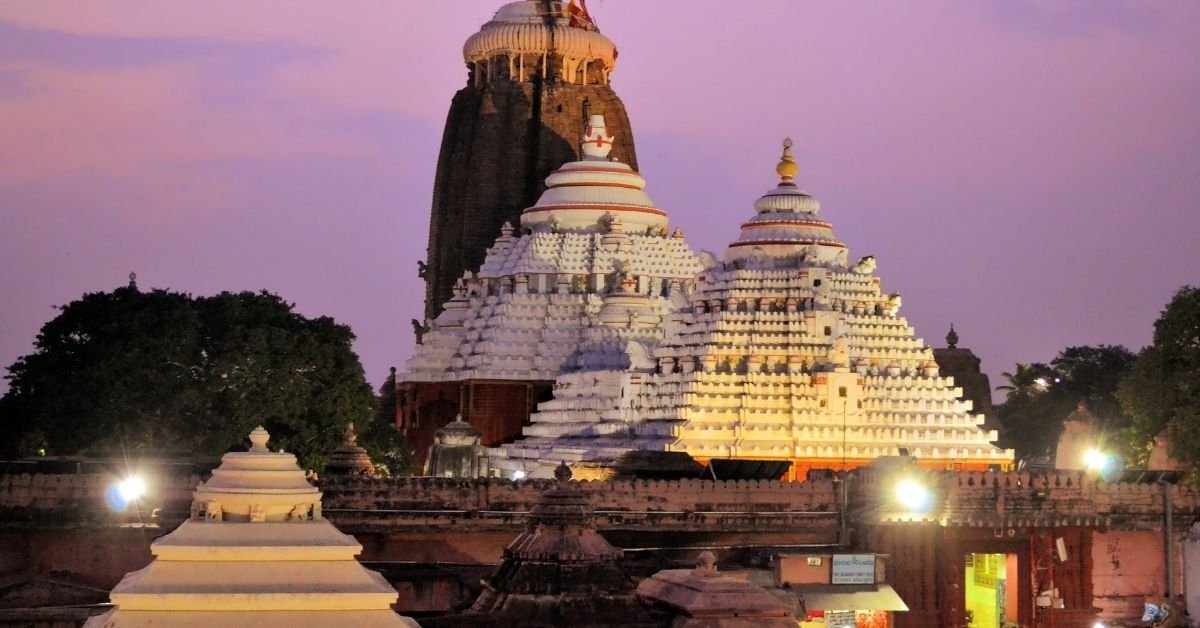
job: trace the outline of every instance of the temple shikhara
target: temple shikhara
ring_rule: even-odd
[[[760,147],[762,195],[731,207],[705,208],[730,243],[721,254],[693,249],[639,171],[631,122],[612,85],[618,53],[581,0],[526,0],[504,4],[463,46],[466,84],[453,96],[437,161],[427,256],[418,266],[427,286],[423,314],[412,320],[417,345],[401,371],[392,370],[397,426],[414,448],[422,471],[398,478],[372,461],[393,390],[385,386],[383,423],[370,426],[360,447],[354,427],[306,474],[291,454],[269,450],[266,429],[252,431],[250,448],[213,460],[19,460],[0,466],[0,625],[107,628],[153,626],[423,626],[427,628],[572,627],[1077,628],[1129,625],[1200,607],[1200,490],[1180,481],[1189,470],[1169,457],[1168,433],[1161,436],[1146,468],[1099,474],[1084,461],[1100,443],[1100,421],[1083,405],[1065,419],[1055,465],[1030,463],[996,444],[1000,430],[987,377],[952,325],[943,347],[932,348],[905,319],[901,294],[886,281],[889,263],[838,239],[832,222],[858,218],[853,207],[827,208],[799,185],[801,164],[821,159],[791,141]],[[114,481],[142,474],[148,489],[116,510],[103,506]],[[290,435],[267,416],[278,444]]]
[[[872,255],[854,260],[819,213],[821,204],[795,184],[798,168],[789,139],[777,168],[778,184],[753,204],[754,212],[723,256],[694,251],[645,192],[646,181],[615,153],[630,125],[614,99],[608,107],[597,102],[565,123],[559,137],[577,147],[578,158],[565,159],[544,179],[544,191],[514,219],[507,214],[475,267],[458,268],[449,299],[425,309],[437,316],[426,321],[399,385],[406,396],[399,423],[422,453],[432,444],[434,432],[458,416],[481,432],[491,475],[547,478],[560,462],[604,467],[635,451],[681,452],[702,463],[714,459],[790,461],[792,478],[800,478],[808,468],[851,469],[880,456],[911,455],[930,468],[984,469],[1012,464],[1012,453],[991,444],[997,437],[951,377],[942,377],[933,352],[900,315],[901,295],[883,292]],[[561,53],[562,65],[542,78],[565,87],[607,86],[615,50],[606,38],[586,56],[574,48],[602,34],[562,25],[566,17],[547,17],[540,2],[506,4],[464,47],[472,89],[517,90],[548,65],[525,68],[530,59],[546,61]],[[471,215],[492,216],[503,203],[485,193],[520,174],[493,167],[468,208]],[[450,246],[466,246],[459,235],[431,233],[430,278],[446,273],[434,252]],[[484,167],[456,160],[444,143],[438,181],[458,170]],[[447,124],[447,143],[456,133],[459,93]],[[566,29],[562,49],[547,43]],[[440,188],[435,189],[435,221],[440,213]],[[621,124],[609,127],[614,112]]]

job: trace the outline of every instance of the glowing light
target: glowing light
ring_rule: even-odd
[[[105,492],[105,500],[110,509],[120,512],[125,510],[129,504],[144,496],[147,488],[144,480],[137,476],[132,476],[109,485]]]
[[[132,476],[117,484],[117,489],[122,498],[129,502],[137,499],[144,495],[146,487],[145,483],[140,477]]]
[[[1048,383],[1047,379],[1043,377],[1040,377],[1034,380],[1037,387],[1044,390],[1048,387]]]
[[[1092,628],[1106,628],[1105,624],[1102,622],[1098,621],[1094,623]]]
[[[904,479],[896,487],[896,497],[900,504],[907,508],[910,512],[921,513],[928,511],[931,505],[932,500],[928,489],[918,482],[911,479]]]
[[[1090,449],[1084,453],[1084,462],[1088,469],[1103,473],[1110,465],[1112,461],[1110,456],[1096,449]]]
[[[514,481],[523,479],[526,477],[526,473],[521,470],[517,470],[513,472],[512,478]]]

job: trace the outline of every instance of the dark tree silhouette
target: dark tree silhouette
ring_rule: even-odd
[[[244,437],[258,423],[270,430],[273,444],[297,455],[305,466],[318,469],[341,440],[346,423],[369,424],[375,402],[358,358],[352,350],[353,332],[329,317],[305,318],[279,297],[269,293],[225,293],[203,298],[162,290],[142,292],[133,284],[110,292],[88,294],[66,306],[40,330],[33,353],[19,358],[9,369],[10,390],[0,401],[0,446],[8,456],[96,454],[169,453],[211,455],[245,447]]]

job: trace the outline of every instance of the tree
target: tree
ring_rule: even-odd
[[[1034,459],[1048,456],[1061,433],[1063,421],[1081,402],[1085,402],[1092,414],[1101,420],[1100,429],[1119,429],[1127,425],[1128,421],[1115,398],[1118,383],[1134,362],[1134,355],[1124,347],[1111,345],[1069,347],[1063,350],[1049,363],[1018,363],[1013,371],[1002,374],[1009,383],[996,389],[1007,391],[1006,400],[999,408],[999,416],[1006,429],[1005,446],[1015,448],[1019,458]]]
[[[418,470],[413,448],[400,432],[396,423],[397,410],[396,377],[396,370],[393,366],[388,377],[377,393],[377,408],[373,420],[359,439],[359,443],[371,453],[373,461],[377,467],[382,466],[389,476],[414,475]]]
[[[1131,418],[1130,434],[1137,442],[1148,443],[1165,430],[1169,436],[1172,457],[1184,462],[1195,463],[1200,459],[1200,343],[1200,288],[1185,286],[1176,293],[1161,314],[1154,327],[1153,343],[1140,353],[1128,376],[1121,381],[1118,396],[1121,406]]]
[[[108,455],[145,453],[211,455],[245,447],[246,434],[260,423],[272,433],[272,445],[296,454],[305,467],[321,469],[330,451],[340,443],[347,422],[369,422],[375,401],[351,346],[354,337],[349,328],[326,317],[310,319],[293,312],[293,306],[271,293],[223,293],[205,298],[161,290],[142,292],[132,283],[108,293],[93,293],[60,308],[60,314],[41,328],[32,354],[21,357],[9,369],[10,390],[0,401],[0,439],[5,455]]]

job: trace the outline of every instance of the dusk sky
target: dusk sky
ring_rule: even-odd
[[[875,254],[884,290],[904,294],[902,311],[927,343],[940,347],[951,321],[993,379],[1019,361],[1046,361],[1068,345],[1111,343],[1138,349],[1150,341],[1153,322],[1177,288],[1200,281],[1200,2],[1127,0],[857,2],[593,0],[589,4],[600,28],[621,50],[612,84],[629,111],[647,191],[694,247],[722,252],[760,195],[775,185],[780,140],[794,137],[801,185],[815,196],[853,257]],[[120,287],[135,270],[140,285],[208,295],[223,290],[271,290],[310,316],[327,314],[352,327],[369,381],[378,387],[392,364],[402,369],[414,343],[409,319],[423,315],[416,261],[424,258],[434,169],[449,99],[467,80],[460,47],[502,4],[496,0],[414,1],[207,0],[203,2],[12,0],[0,8],[0,366],[30,352],[39,327],[80,294]]]

